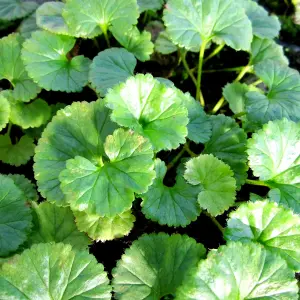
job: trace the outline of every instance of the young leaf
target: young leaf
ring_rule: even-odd
[[[15,185],[13,180],[6,176],[0,174],[0,218],[1,222],[0,227],[0,256],[6,256],[10,253],[17,250],[20,245],[25,242],[30,231],[32,226],[32,219],[31,212],[29,208],[26,204],[26,200],[21,190]],[[6,298],[0,297],[0,298],[4,299]]]
[[[157,222],[162,225],[174,226],[176,227],[180,226],[184,227],[196,219],[200,213],[200,208],[197,202],[197,197],[200,191],[199,187],[190,185],[181,176],[177,176],[175,185],[171,187],[164,186],[163,180],[167,171],[165,163],[158,159],[155,162],[156,177],[153,183],[145,194],[141,195],[142,201],[142,210],[146,217]]]
[[[3,93],[0,93],[0,131],[5,128],[7,124],[9,121],[10,113],[11,109],[10,108],[10,104],[8,100],[4,95]]]
[[[125,32],[129,28],[137,23],[138,15],[139,17],[137,2],[136,0],[68,0],[63,10],[63,16],[69,28],[73,28],[76,35],[76,37],[93,38],[103,33],[107,36],[107,29],[111,30],[111,27],[120,28]]]
[[[144,235],[137,240],[133,242],[130,248],[126,250],[120,261],[118,261],[117,266],[113,271],[113,284],[116,299],[130,300],[133,299],[160,299],[169,294],[174,294],[181,283],[184,277],[191,269],[195,267],[199,260],[205,257],[205,249],[202,244],[197,244],[195,240],[185,235],[182,236],[178,234],[170,236],[164,233]]]
[[[155,11],[159,10],[163,7],[164,1],[165,0],[137,0],[138,8],[139,8],[139,12],[141,13],[148,10]]]
[[[136,66],[136,60],[133,54],[122,48],[110,48],[98,53],[98,55],[94,58],[90,69],[89,76],[89,80],[92,84],[92,85],[101,96],[104,97],[109,89],[122,82],[126,82],[127,78],[134,75],[134,70]]]
[[[236,3],[245,9],[247,17],[250,19],[252,26],[254,35],[263,38],[272,39],[278,36],[280,29],[281,25],[279,20],[277,16],[269,16],[268,12],[260,5],[254,1],[250,0],[241,0]]]
[[[211,251],[206,260],[200,262],[196,270],[188,275],[176,294],[176,300],[210,299],[254,299],[283,299],[296,300],[298,291],[297,282],[294,277],[294,272],[287,266],[285,261],[280,257],[268,251],[258,244],[253,243],[229,242],[226,246],[222,246],[216,251]]]
[[[236,182],[233,176],[234,175],[229,166],[212,155],[201,155],[186,162],[186,169],[183,177],[192,185],[200,185],[200,192],[198,196],[198,201],[201,207],[208,210],[208,212],[214,216],[222,214],[226,210],[234,204],[235,198]]]
[[[84,86],[88,83],[88,75],[90,60],[82,55],[71,58],[69,53],[73,48],[75,46],[76,40],[71,37],[58,35],[44,31],[37,31],[32,34],[31,38],[26,40],[23,45],[22,56],[26,69],[31,77],[35,81],[42,87],[47,90],[70,92],[80,92]]]
[[[4,78],[10,81],[13,87],[13,95],[14,99],[25,102],[27,102],[35,98],[41,90],[39,86],[30,79],[26,71],[23,63],[21,59],[21,51],[22,39],[19,34],[10,34],[0,40],[0,63],[1,67],[0,72],[0,79]]]
[[[102,264],[98,264],[95,258],[87,252],[73,250],[71,245],[57,244],[48,244],[33,245],[30,249],[26,250],[20,255],[16,256],[13,261],[4,264],[0,273],[0,287],[1,285],[0,296],[1,299],[18,299],[22,300],[29,299],[53,299],[57,300],[82,299],[90,299],[94,298],[103,299],[111,299],[111,289],[107,275]]]
[[[33,183],[23,175],[17,174],[8,174],[10,175],[6,175],[13,180],[15,185],[22,191],[25,197],[26,201],[36,201],[38,200],[38,196],[36,191],[36,187],[34,183]]]
[[[112,218],[104,217],[100,217],[99,215],[89,214],[85,212],[73,211],[76,219],[76,223],[79,230],[88,234],[91,239],[98,241],[105,241],[112,240],[117,238],[121,238],[129,234],[134,225],[135,219],[134,215],[131,212],[131,210],[128,210]]]
[[[66,165],[66,169],[60,173],[59,178],[61,184],[61,188],[73,210],[85,211],[90,214],[97,214],[102,217],[106,216],[111,218],[131,208],[132,203],[135,198],[134,193],[145,193],[155,177],[153,158],[153,151],[150,142],[139,135],[131,131],[122,129],[118,129],[111,135],[107,136],[104,146],[104,150],[98,154],[98,157],[94,157],[95,161],[92,162],[85,158],[80,156],[67,160]]]
[[[171,40],[167,32],[165,31],[163,31],[159,33],[158,37],[155,42],[155,51],[161,53],[165,55],[173,53],[177,51],[178,49],[178,48]]]
[[[75,219],[73,213],[69,207],[59,207],[54,204],[48,202],[44,202],[40,204],[32,203],[33,210],[35,214],[33,231],[29,238],[29,245],[40,243],[44,243],[53,242],[57,243],[61,242],[66,244],[70,244],[74,248],[80,250],[86,250],[91,241],[85,234],[80,232],[76,226]]]
[[[212,39],[219,44],[223,42],[236,50],[249,50],[252,39],[252,29],[251,24],[245,13],[244,9],[237,4],[234,0],[169,0],[164,11],[164,20],[168,34],[174,43],[191,51],[198,52],[203,41],[207,42]]]
[[[126,82],[115,87],[109,91],[105,99],[108,107],[113,110],[111,117],[113,121],[117,122],[121,126],[129,127],[140,134],[150,139],[155,151],[168,150],[178,147],[180,143],[184,143],[187,134],[188,114],[187,109],[181,105],[181,102],[176,88],[170,88],[154,79],[150,74],[145,75],[139,74],[134,77],[129,78]]]
[[[0,3],[0,19],[2,20],[9,21],[25,17],[34,11],[38,6],[37,2],[32,1],[12,0],[1,0]]]
[[[103,101],[99,101],[90,103],[84,102],[74,103],[67,107],[58,111],[44,131],[35,151],[35,158],[34,171],[40,193],[50,202],[54,202],[59,205],[66,205],[65,197],[59,186],[60,184],[58,177],[61,171],[65,169],[66,161],[79,155],[93,161],[97,161],[103,152],[103,148],[105,137],[113,132],[117,125],[110,121],[109,115],[110,111],[104,107]]]
[[[34,13],[22,21],[18,29],[19,32],[23,39],[27,39],[31,37],[32,32],[39,30],[39,28],[36,23],[36,14]]]
[[[212,154],[223,161],[230,166],[235,176],[238,189],[243,185],[247,177],[247,172],[248,168],[247,163],[247,157],[246,148],[247,136],[243,129],[241,129],[238,125],[232,118],[221,115],[216,116],[211,116],[210,119],[212,123],[212,135],[209,141],[205,144],[205,148],[203,153]]]
[[[112,27],[112,33],[118,42],[130,52],[134,54],[138,60],[142,61],[146,61],[150,59],[150,55],[152,54],[154,49],[154,45],[151,41],[151,34],[147,31],[140,32],[136,26],[132,26],[131,28],[124,32],[123,27]]]
[[[289,210],[279,206],[275,203],[267,201],[257,201],[253,203],[250,202],[242,205],[235,211],[231,213],[225,233],[225,239],[228,240],[248,242],[249,241],[255,241],[260,243],[267,249],[285,259],[290,268],[297,272],[300,270],[300,217],[294,214]]]
[[[269,88],[267,95],[260,92],[250,92],[246,94],[247,99],[246,103],[247,115],[250,121],[260,124],[266,123],[269,121],[278,119],[287,118],[296,121],[300,121],[300,114],[298,113],[300,109],[300,104],[299,100],[300,94],[300,76],[297,71],[279,63],[273,60],[264,60],[264,61],[254,66],[255,73]]]
[[[15,144],[12,144],[11,140],[8,134],[4,134],[6,135],[0,135],[0,160],[1,160],[5,163],[16,166],[19,166],[27,163],[34,154],[35,145],[33,139],[25,135],[21,137],[19,141]]]

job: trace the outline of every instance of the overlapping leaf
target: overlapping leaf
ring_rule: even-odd
[[[0,93],[0,131],[4,128],[5,128],[8,122],[9,122],[10,112],[11,111],[9,102],[7,98],[2,94],[4,93]]]
[[[111,289],[107,275],[102,264],[98,264],[95,258],[87,252],[73,250],[70,245],[47,243],[49,244],[38,244],[25,251],[11,262],[4,264],[0,273],[0,299],[18,299],[22,300],[29,299],[45,299],[65,300],[77,298],[78,299],[111,299]]]
[[[200,263],[195,271],[190,273],[179,289],[175,299],[180,300],[207,299],[224,299],[228,300],[235,299],[263,299],[298,300],[298,294],[297,282],[294,278],[294,272],[289,268],[284,260],[278,256],[268,251],[258,244],[253,243],[229,242],[226,246],[222,246],[216,251],[212,251],[208,254],[208,258]]]
[[[218,43],[224,42],[229,46],[237,50],[249,50],[252,39],[252,29],[251,24],[245,13],[244,9],[237,4],[235,0],[169,0],[164,11],[164,21],[167,28],[167,32],[174,43],[191,51],[198,52],[203,41],[207,42],[212,39]]]
[[[77,156],[81,156],[92,161],[98,162],[99,157],[103,155],[103,148],[105,137],[113,132],[117,125],[111,122],[109,117],[110,111],[104,107],[103,101],[99,101],[90,103],[83,102],[75,103],[61,110],[59,110],[57,114],[47,126],[43,133],[36,149],[34,171],[38,186],[42,196],[48,199],[48,201],[63,205],[67,205],[64,195],[59,187],[60,183],[58,177],[61,171],[65,169],[66,161]]]
[[[155,49],[156,51],[165,55],[170,54],[177,51],[178,49],[178,48],[171,40],[167,32],[165,31],[163,31],[159,33],[158,37],[155,42]]]
[[[9,21],[25,17],[31,13],[37,8],[38,4],[34,1],[11,0],[10,0],[1,0],[0,3],[0,19],[2,20]]]
[[[34,13],[22,21],[18,29],[22,38],[26,39],[31,37],[32,32],[39,30],[39,28],[36,23],[36,14]]]
[[[138,8],[139,8],[139,12],[141,13],[148,10],[156,11],[161,9],[164,3],[164,0],[137,0]]]
[[[66,160],[66,169],[61,172],[59,176],[61,183],[61,188],[71,206],[74,210],[85,211],[90,214],[97,214],[100,216],[113,217],[129,209],[135,198],[134,193],[145,193],[155,177],[152,146],[148,140],[130,130],[118,129],[111,135],[107,136],[104,146],[104,150],[100,152],[98,157],[94,157],[95,161],[93,162],[81,156],[77,156],[73,159]]]
[[[145,75],[139,74],[134,77],[129,78],[126,82],[117,86],[110,90],[105,99],[107,104],[113,111],[111,116],[112,120],[123,126],[130,128],[142,135],[150,139],[155,151],[172,149],[178,147],[180,143],[184,143],[187,134],[188,114],[187,109],[181,105],[181,101],[178,95],[176,88],[172,88],[168,87],[154,79],[150,74]]]
[[[130,248],[126,250],[121,260],[117,263],[117,267],[113,271],[113,284],[116,299],[160,299],[170,294],[175,294],[176,290],[180,285],[185,275],[193,268],[194,268],[200,259],[205,257],[205,249],[202,244],[198,244],[192,239],[187,236],[175,235],[170,236],[164,233],[156,234],[144,235],[132,244]]]
[[[73,37],[57,35],[46,31],[37,31],[32,34],[31,38],[26,40],[23,45],[22,56],[26,69],[32,79],[42,87],[47,90],[70,92],[79,92],[88,82],[88,75],[90,63],[90,60],[82,55],[71,58],[69,53],[75,45],[76,41]]]

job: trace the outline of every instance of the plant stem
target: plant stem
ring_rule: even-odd
[[[235,119],[243,116],[246,115],[246,111],[245,113],[244,111],[233,115],[233,116],[231,117]]]
[[[180,52],[180,56],[184,67],[188,74],[191,78],[195,85],[196,87],[197,85],[197,81],[194,75],[189,67],[187,62],[186,59],[186,52],[183,52],[179,50]]]
[[[11,131],[12,127],[12,123],[10,123],[8,124],[7,135],[10,136]]]
[[[231,68],[217,69],[206,70],[203,70],[203,73],[208,73],[223,72],[229,72],[240,71],[245,67],[235,67]]]
[[[219,223],[215,217],[214,217],[209,213],[205,211],[203,211],[204,214],[209,217],[216,226],[221,232],[222,234],[224,233],[224,229],[220,223]]]
[[[252,185],[261,186],[269,187],[264,181],[256,180],[246,179],[246,184]]]
[[[107,30],[107,26],[102,26],[100,25],[102,31],[107,44],[108,48],[110,48],[110,44]]]
[[[175,157],[167,166],[167,170],[171,169],[178,161],[186,151],[185,147],[182,148],[182,149]]]
[[[200,100],[201,105],[204,106],[205,106],[205,102],[203,98],[204,97],[200,97],[201,93],[201,84],[202,72],[204,55],[207,43],[209,42],[208,40],[204,40],[202,43],[200,50],[199,56],[198,73],[197,78],[196,95],[196,100]]]
[[[217,103],[212,110],[212,114],[215,114],[222,106],[225,100],[225,97],[224,99],[223,95]]]
[[[209,60],[215,56],[224,48],[225,44],[224,42],[223,44],[222,44],[215,48],[213,52],[207,57],[204,59],[204,63],[205,63]]]
[[[251,84],[251,86],[256,86],[262,83],[263,81],[260,79],[256,81]]]
[[[100,50],[100,46],[98,42],[97,38],[93,38],[93,42],[95,46],[98,50]]]
[[[148,13],[147,10],[144,14],[143,20],[143,24],[145,24],[147,21],[148,17]]]
[[[185,144],[184,147],[187,153],[192,157],[196,157],[199,155],[195,154],[192,150],[191,151],[188,144]]]

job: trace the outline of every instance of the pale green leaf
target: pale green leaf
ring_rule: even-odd
[[[110,48],[98,53],[98,55],[94,58],[90,68],[89,79],[92,85],[101,96],[105,96],[108,90],[118,84],[126,81],[128,77],[134,75],[134,70],[136,66],[136,60],[133,54],[122,48]]]
[[[123,27],[112,27],[112,33],[118,42],[130,52],[135,55],[137,59],[144,62],[150,59],[150,55],[152,54],[154,49],[154,45],[151,40],[151,34],[147,31],[140,32],[136,26],[133,26],[125,32]]]
[[[34,13],[22,21],[18,29],[19,32],[23,39],[26,39],[31,37],[32,32],[39,30],[39,28],[36,23],[36,14]]]
[[[289,268],[284,260],[278,256],[268,251],[258,244],[254,243],[229,242],[226,246],[222,246],[216,251],[210,251],[207,259],[199,263],[197,269],[189,274],[184,281],[177,294],[175,300],[193,300],[197,299],[222,300],[244,299],[271,300],[298,300],[297,292],[298,294],[297,282],[294,276],[294,272]]]
[[[11,111],[10,104],[8,100],[4,95],[3,93],[0,93],[0,131],[4,128],[5,128],[8,122],[9,122],[10,112]]]
[[[9,21],[25,17],[34,11],[38,6],[38,4],[34,1],[13,0],[0,0],[0,19],[3,20]]]
[[[0,174],[0,221],[1,219],[0,228],[0,256],[6,256],[10,253],[17,250],[20,245],[25,242],[30,231],[32,226],[32,219],[31,212],[29,208],[26,204],[26,199],[23,193],[14,183],[12,179]],[[0,295],[2,289],[0,283]],[[6,298],[0,297],[0,298],[4,299]]]
[[[27,163],[34,154],[35,145],[33,139],[25,135],[21,137],[19,141],[13,145],[10,138],[7,134],[5,135],[0,135],[0,160],[4,162],[5,163],[16,166],[19,166]]]
[[[113,217],[121,213],[130,208],[135,198],[134,193],[140,194],[146,192],[155,177],[152,146],[148,140],[130,130],[118,129],[111,135],[107,136],[104,146],[104,151],[98,154],[93,163],[84,157],[77,156],[73,159],[67,160],[66,165],[66,169],[60,173],[59,178],[61,184],[61,188],[71,206],[74,210],[85,211],[90,214],[97,214],[100,216]]]
[[[71,245],[57,244],[34,244],[30,249],[26,250],[20,255],[15,257],[13,261],[4,264],[0,273],[0,299],[16,299],[21,300],[36,299],[43,300],[96,299],[111,299],[111,288],[109,284],[109,280],[102,264],[98,264],[95,258],[86,251],[80,251],[72,250]]]
[[[200,213],[200,208],[197,202],[197,197],[200,191],[199,187],[188,184],[182,176],[177,176],[175,185],[171,187],[168,187],[164,185],[163,181],[167,171],[165,163],[158,159],[155,162],[156,178],[146,193],[141,195],[142,201],[142,211],[146,216],[147,218],[157,222],[162,225],[174,226],[176,227],[180,226],[184,227],[196,219]]]
[[[219,115],[217,116],[211,116],[210,118],[212,125],[212,135],[209,141],[205,145],[204,153],[212,154],[223,161],[228,164],[234,173],[237,183],[238,189],[243,185],[247,177],[247,172],[248,168],[247,163],[247,157],[246,148],[247,136],[243,129],[240,128],[233,118],[227,117],[223,115]]]
[[[236,50],[249,50],[252,39],[252,29],[251,24],[245,13],[244,9],[238,5],[236,1],[232,0],[169,0],[164,11],[164,20],[168,34],[174,43],[191,51],[199,52],[201,44],[212,39],[218,43],[225,43]]]
[[[47,90],[70,92],[80,92],[88,82],[88,75],[90,63],[89,59],[81,55],[70,58],[69,53],[75,45],[76,41],[73,37],[58,35],[44,31],[37,31],[32,33],[31,38],[26,40],[23,45],[22,56],[25,66],[31,78],[35,81],[42,87]]]
[[[138,8],[139,8],[139,12],[141,13],[148,10],[155,11],[159,10],[163,7],[164,1],[165,0],[137,0]]]
[[[246,242],[251,241],[259,242],[267,249],[279,255],[286,260],[289,267],[296,272],[300,272],[300,217],[294,214],[288,209],[279,206],[275,203],[267,201],[256,201],[243,204],[235,211],[231,213],[225,233],[225,239],[229,240]]]
[[[135,219],[134,215],[131,212],[131,210],[128,210],[112,218],[104,217],[100,217],[99,215],[89,214],[85,212],[73,211],[76,219],[76,223],[79,230],[87,233],[90,238],[97,241],[105,241],[112,240],[117,238],[121,238],[129,234],[134,225]]]
[[[117,266],[113,271],[113,284],[116,299],[128,300],[137,299],[161,299],[170,294],[174,294],[181,283],[184,277],[191,269],[195,267],[199,260],[205,257],[205,249],[202,244],[197,244],[195,240],[185,235],[182,236],[178,234],[170,236],[164,233],[144,235],[132,244],[130,248],[126,250],[120,261],[118,261]]]
[[[173,53],[177,51],[178,49],[178,47],[173,43],[169,37],[168,33],[165,31],[163,31],[159,33],[158,37],[155,42],[155,51],[156,51],[165,55]]]
[[[229,166],[212,155],[205,154],[189,160],[186,164],[186,169],[183,177],[192,185],[200,185],[200,192],[198,196],[198,201],[201,208],[209,210],[207,211],[214,216],[222,214],[226,210],[234,204],[236,192],[236,181],[233,173]]]
[[[105,99],[107,106],[113,110],[111,117],[113,121],[117,122],[121,126],[129,127],[140,134],[150,139],[155,151],[177,148],[180,144],[185,142],[185,138],[187,135],[188,113],[186,108],[181,105],[181,101],[176,88],[172,88],[168,87],[156,80],[149,74],[145,75],[139,74],[134,77],[130,77],[126,82],[119,85],[110,90]]]
[[[103,147],[106,136],[112,133],[117,126],[109,120],[110,111],[104,107],[103,101],[99,101],[90,103],[84,102],[75,102],[71,105],[59,110],[52,120],[47,126],[43,133],[35,150],[35,161],[34,168],[35,176],[40,193],[50,202],[54,202],[59,205],[67,205],[65,198],[59,186],[60,184],[58,177],[61,171],[65,169],[66,161],[79,155],[95,162],[103,153]]]

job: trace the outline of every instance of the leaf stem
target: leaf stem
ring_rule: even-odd
[[[252,86],[256,86],[262,83],[263,81],[260,79],[257,80],[250,85]]]
[[[182,148],[182,149],[175,157],[167,166],[167,170],[171,169],[178,161],[186,151],[185,147]]]
[[[190,149],[188,144],[185,144],[184,147],[187,153],[192,157],[196,157],[199,155],[196,154]]]
[[[256,180],[246,179],[246,184],[252,185],[261,186],[269,187],[264,181]]]
[[[233,115],[232,118],[236,119],[237,118],[241,117],[247,114],[245,111],[243,111],[239,113]]]
[[[209,217],[216,226],[220,231],[223,235],[224,232],[224,229],[221,224],[220,224],[216,218],[206,211],[203,211],[204,214]]]
[[[103,25],[103,26],[100,25],[102,31],[107,44],[108,48],[110,48],[110,44],[107,30],[107,26]]]
[[[12,123],[10,123],[8,124],[7,135],[10,136],[11,131],[12,127]]]
[[[180,56],[184,67],[188,74],[191,78],[195,85],[196,87],[197,85],[197,81],[188,64],[186,60],[186,56],[187,52],[186,51],[182,51],[178,50],[180,51]]]
[[[209,60],[215,56],[224,48],[225,44],[224,42],[223,44],[221,44],[217,47],[215,48],[213,52],[208,55],[204,60],[204,64],[205,63]]]
[[[205,102],[202,95],[202,98],[201,95],[201,86],[202,72],[204,55],[207,43],[210,41],[208,40],[203,40],[202,44],[200,48],[199,58],[198,71],[197,79],[196,94],[196,100],[200,100],[201,105],[204,106],[205,106]]]
[[[94,39],[93,37],[93,42],[95,46],[98,50],[100,50],[100,46],[96,37]]]
[[[208,73],[223,72],[229,72],[240,71],[245,67],[235,67],[231,68],[217,69],[206,70],[203,70],[203,73]]]

